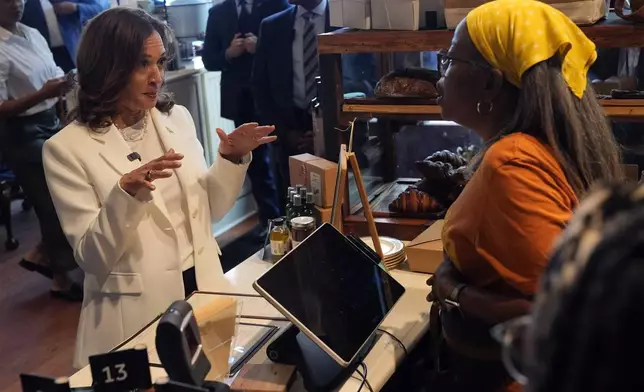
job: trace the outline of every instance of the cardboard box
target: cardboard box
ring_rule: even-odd
[[[337,163],[332,162],[315,156],[310,154],[300,154],[289,158],[290,181],[292,186],[300,184],[306,185],[310,192],[313,192],[315,205],[324,208],[332,207],[337,171]]]
[[[323,208],[316,206],[315,216],[319,226],[324,223],[331,223],[331,216],[332,208]],[[342,231],[343,227],[342,226],[342,221],[341,216],[340,214],[339,230]]]
[[[371,0],[330,0],[328,4],[329,7],[330,21],[331,26],[338,27],[346,27],[367,30],[371,28]]]
[[[324,159],[319,159],[307,163],[307,168],[309,172],[309,190],[313,192],[316,205],[325,208],[332,207],[333,203],[335,185],[337,173],[337,163],[331,162]]]
[[[445,26],[443,0],[371,0],[371,23],[373,29],[390,30],[418,30],[427,26],[428,13],[435,13],[435,19],[436,27],[440,28]]]
[[[408,244],[405,250],[408,260],[409,267],[412,271],[426,273],[433,273],[443,261],[444,257],[441,237],[444,221],[439,220],[435,222],[426,230]]]
[[[291,186],[300,185],[300,184],[308,186],[308,174],[306,164],[307,162],[315,160],[319,158],[311,154],[302,154],[289,157],[289,170],[290,182]]]

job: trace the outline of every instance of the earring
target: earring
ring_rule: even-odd
[[[478,102],[476,108],[478,113],[482,115],[486,115],[491,113],[493,110],[493,103],[491,102],[488,103],[489,106],[487,111],[485,111],[485,112],[481,110],[482,104],[482,102]]]

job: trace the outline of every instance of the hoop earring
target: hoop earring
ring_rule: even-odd
[[[489,107],[487,111],[483,112],[481,109],[482,105],[483,102],[478,102],[476,108],[478,113],[482,115],[486,115],[491,113],[493,110],[493,103],[491,102],[488,103]]]

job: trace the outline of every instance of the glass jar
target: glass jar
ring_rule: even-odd
[[[272,260],[276,261],[280,259],[290,250],[289,231],[285,225],[285,220],[282,218],[276,218],[272,220],[272,229],[269,235],[270,237],[270,245]]]
[[[316,225],[315,218],[310,216],[300,216],[294,218],[290,220],[291,228],[291,239],[292,247],[295,248],[311,234],[315,231]]]

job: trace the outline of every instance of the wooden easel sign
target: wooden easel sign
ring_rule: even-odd
[[[341,211],[346,183],[348,163],[351,167],[353,173],[360,197],[364,215],[367,221],[368,229],[376,251],[381,260],[385,260],[372,212],[370,208],[368,197],[356,156],[352,151],[352,146],[354,126],[355,120],[351,122],[350,133],[349,146],[342,144],[340,149],[336,182],[334,192],[334,199],[332,207],[331,224],[340,231],[340,222],[342,218]]]

